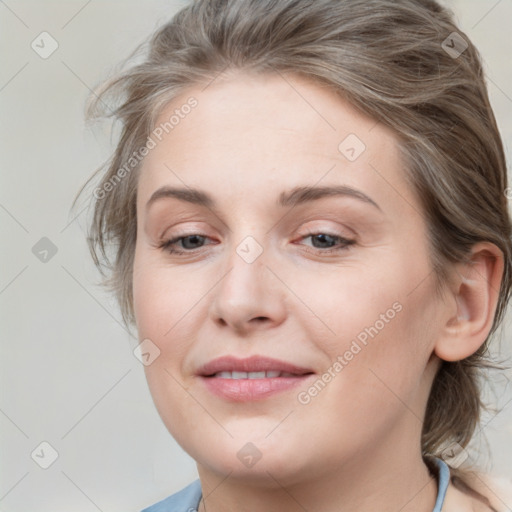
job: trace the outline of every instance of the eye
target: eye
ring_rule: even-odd
[[[329,253],[347,250],[349,246],[355,243],[355,240],[346,238],[340,235],[321,232],[312,232],[300,238],[302,240],[311,239],[312,247],[317,250],[311,252],[322,253]]]
[[[346,238],[340,235],[321,232],[312,232],[300,238],[302,240],[311,239],[312,244],[310,247],[315,250],[308,249],[308,252],[326,254],[347,250],[349,246],[355,243],[355,240]],[[177,236],[171,239],[162,241],[158,246],[158,248],[172,254],[179,254],[192,253],[206,245],[210,245],[205,243],[210,237],[196,233]]]
[[[160,243],[158,247],[163,250],[173,254],[182,254],[188,252],[192,252],[196,249],[201,248],[208,237],[200,234],[194,233],[195,234],[184,235],[175,237],[169,240],[165,240]]]

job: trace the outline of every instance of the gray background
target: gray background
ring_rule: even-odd
[[[137,342],[124,330],[116,304],[97,284],[99,278],[91,262],[84,238],[85,212],[70,214],[70,204],[81,183],[107,158],[111,149],[106,128],[85,128],[82,111],[90,88],[94,87],[155,28],[169,18],[183,2],[157,0],[145,1],[0,1],[0,35],[3,62],[0,68],[1,156],[0,221],[2,233],[0,300],[2,331],[0,413],[1,445],[0,512],[41,511],[136,511],[176,491],[196,477],[195,464],[170,437],[155,410],[144,379],[143,368],[132,352]],[[463,0],[447,2],[456,12],[460,25],[481,51],[488,75],[491,100],[511,160],[512,126],[512,39],[510,35],[512,0]],[[493,473],[512,476],[512,389],[509,372],[499,376],[501,413],[484,416],[484,432],[490,444],[492,459],[483,465]],[[46,30],[60,45],[53,54],[44,60],[31,47],[31,42]],[[44,263],[31,250],[45,236],[58,249],[55,255],[49,252]],[[512,326],[510,312],[496,347],[510,354]],[[37,465],[50,462],[51,451],[39,444],[45,440],[58,452],[58,459],[46,470]]]

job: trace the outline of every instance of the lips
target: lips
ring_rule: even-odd
[[[262,400],[272,395],[292,389],[315,374],[312,370],[304,367],[300,367],[287,362],[260,356],[254,356],[244,359],[240,359],[230,356],[224,356],[209,362],[198,370],[198,375],[209,391],[215,395],[229,401],[238,402]]]
[[[233,371],[222,371],[213,375],[211,377],[232,379],[236,380],[241,379],[261,379],[268,378],[289,377],[293,377],[297,375],[291,373],[278,371],[257,371],[253,372]]]
[[[282,376],[300,376],[306,374],[312,373],[311,369],[300,367],[293,364],[275,359],[259,356],[253,356],[243,359],[239,359],[232,356],[224,356],[213,360],[203,366],[199,369],[198,374],[205,377],[217,377],[228,373],[235,374],[237,378],[258,378],[253,374],[260,374],[259,378],[264,378],[261,372],[265,372],[267,378],[276,378]],[[230,377],[223,376],[225,379]],[[242,377],[243,374],[248,376]],[[277,376],[276,372],[280,373]]]

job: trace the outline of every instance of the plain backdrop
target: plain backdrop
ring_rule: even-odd
[[[111,153],[108,128],[92,130],[83,124],[84,104],[90,90],[111,73],[114,66],[178,9],[184,2],[159,0],[139,1],[88,0],[50,1],[0,0],[0,35],[2,55],[0,70],[0,141],[1,177],[0,194],[1,254],[0,297],[2,337],[1,354],[0,430],[1,434],[0,512],[51,512],[138,511],[176,491],[197,477],[195,464],[172,439],[159,418],[148,391],[142,366],[132,353],[137,343],[123,328],[116,303],[97,285],[99,278],[91,262],[85,241],[85,212],[70,213],[71,202],[82,183]],[[490,94],[510,160],[512,139],[512,40],[511,36],[512,0],[460,0],[447,3],[454,9],[461,27],[481,50],[488,78]],[[512,477],[512,390],[510,372],[500,373],[501,390],[497,400],[502,412],[486,416],[483,431],[490,444],[491,460],[481,459],[486,470]],[[496,348],[510,356],[512,331],[510,312]],[[58,45],[52,55],[43,55]]]

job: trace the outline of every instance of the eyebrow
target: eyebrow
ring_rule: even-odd
[[[292,207],[321,199],[326,197],[337,196],[343,196],[357,199],[372,206],[381,211],[382,211],[378,204],[372,199],[361,191],[346,185],[340,185],[338,186],[304,186],[296,187],[286,192],[282,192],[278,197],[277,205],[283,207]],[[207,193],[198,189],[163,186],[154,192],[146,204],[147,211],[153,203],[164,198],[172,198],[209,208],[215,208],[216,204],[215,200]]]

